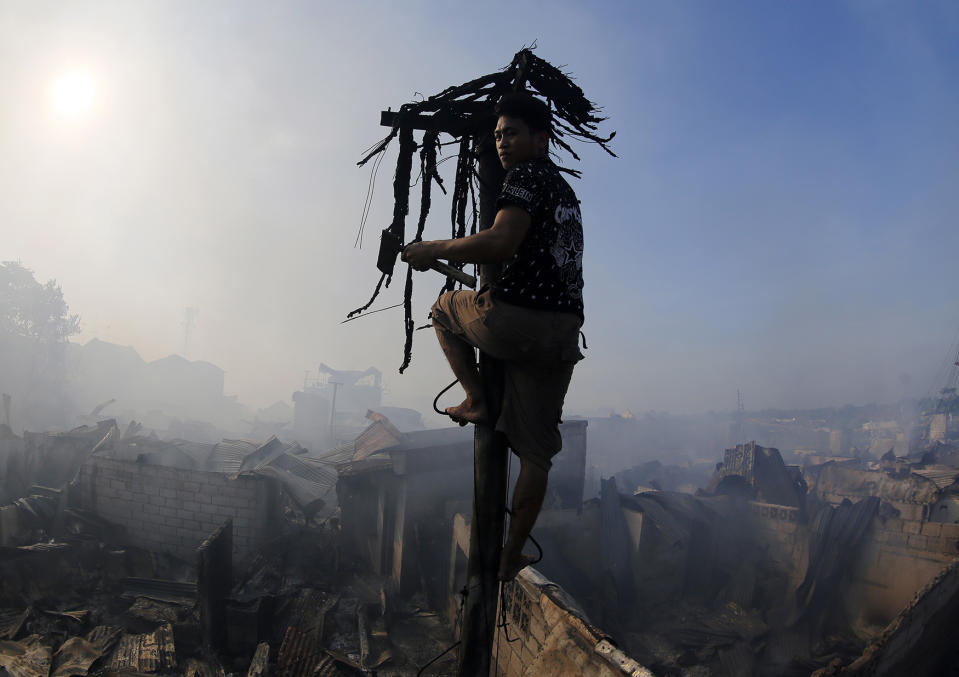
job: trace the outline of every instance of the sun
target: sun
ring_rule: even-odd
[[[59,116],[70,119],[79,119],[85,117],[93,106],[96,95],[96,88],[94,80],[88,72],[77,70],[63,72],[57,76],[50,86],[49,91],[50,101],[53,109]]]

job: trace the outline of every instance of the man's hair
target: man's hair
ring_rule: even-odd
[[[529,128],[531,132],[544,131],[551,133],[551,113],[549,107],[542,101],[525,92],[511,92],[502,96],[495,107],[496,116],[507,116],[523,120]]]

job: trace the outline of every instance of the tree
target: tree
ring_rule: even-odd
[[[19,262],[7,261],[0,264],[0,334],[23,337],[42,345],[51,346],[66,342],[69,337],[79,332],[79,318],[77,314],[70,315],[60,287],[52,279],[43,284],[37,281],[32,271],[26,268]]]
[[[40,284],[31,271],[18,262],[0,262],[0,390],[13,396],[14,406],[19,408],[18,424],[25,428],[60,426],[68,422],[69,397],[67,391],[67,358],[68,338],[79,332],[79,317],[71,315],[60,288],[53,280]]]

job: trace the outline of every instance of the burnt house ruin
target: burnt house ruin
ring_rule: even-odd
[[[317,453],[281,440],[198,443],[159,440],[133,425],[122,431],[110,420],[62,433],[5,434],[0,443],[4,503],[0,508],[0,660],[10,674],[199,674],[220,669],[258,674],[302,674],[298,670],[326,670],[325,674],[414,674],[456,642],[469,547],[470,434],[461,428],[401,432],[384,416],[371,412],[365,429],[352,442]],[[534,534],[544,557],[499,593],[494,663],[500,674],[721,675],[902,674],[933,675],[956,662],[946,632],[956,622],[958,524],[952,509],[959,467],[941,463],[949,453],[872,461],[855,458],[802,467],[786,465],[778,451],[751,443],[728,450],[710,482],[697,495],[650,489],[624,494],[612,479],[603,480],[599,496],[582,501],[589,428],[584,420],[563,424],[564,450],[556,460],[557,478]],[[427,667],[425,674],[454,674],[451,653]]]

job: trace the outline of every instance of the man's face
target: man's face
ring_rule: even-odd
[[[546,131],[532,132],[522,119],[506,116],[499,116],[494,133],[497,150],[502,166],[507,171],[522,163],[544,155],[548,141],[548,135]]]

